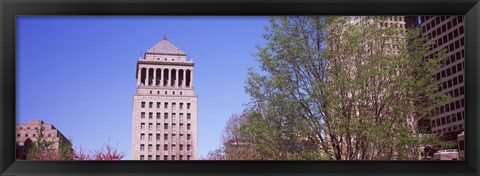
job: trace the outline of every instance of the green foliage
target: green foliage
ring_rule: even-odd
[[[258,48],[257,58],[266,74],[259,74],[250,68],[245,89],[252,99],[244,114],[246,120],[238,121],[235,128],[237,136],[242,136],[242,146],[247,147],[250,153],[256,153],[249,159],[325,159],[348,160],[390,160],[417,159],[419,147],[429,145],[449,145],[434,135],[424,133],[417,125],[418,120],[431,117],[433,108],[447,101],[449,97],[436,92],[438,82],[433,76],[440,67],[445,56],[444,52],[437,53],[434,58],[424,58],[432,41],[421,37],[419,28],[413,28],[405,31],[401,28],[383,25],[385,17],[327,17],[310,16],[306,17],[273,17],[264,38],[268,41],[266,45]],[[227,157],[233,152],[227,144]]]

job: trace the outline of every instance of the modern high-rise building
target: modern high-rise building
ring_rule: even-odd
[[[194,63],[192,59],[187,60],[186,54],[170,42],[165,35],[161,41],[145,52],[144,56],[139,58],[136,65],[137,90],[133,98],[132,139],[132,160],[197,160],[197,145],[198,141],[197,128],[197,107],[198,97],[194,94],[193,77]]]
[[[40,130],[43,125],[43,140],[50,142],[53,142],[53,147],[56,151],[63,145],[67,145],[71,143],[62,133],[51,124],[47,124],[40,120],[28,120],[26,124],[16,124],[16,158],[23,160],[27,159],[27,154],[34,141],[35,143],[38,139]]]
[[[457,135],[464,130],[464,92],[465,94],[464,85],[464,25],[463,16],[422,16],[421,19],[422,34],[437,41],[429,51],[426,57],[431,58],[443,48],[446,52],[447,59],[441,69],[439,69],[435,76],[437,80],[443,80],[443,82],[439,85],[437,93],[447,94],[452,98],[442,106],[436,108],[434,115],[430,122],[431,128],[431,132],[441,134],[446,140],[456,140]]]

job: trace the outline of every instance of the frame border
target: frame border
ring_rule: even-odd
[[[479,60],[480,5],[479,0],[323,0],[280,0],[276,1],[266,0],[202,0],[162,0],[158,1],[150,0],[107,0],[103,1],[85,0],[0,0],[0,127],[0,175],[136,175],[246,175],[369,175],[459,175],[470,176],[479,175],[480,164],[479,115],[480,109],[478,104],[480,97],[478,93],[479,75]],[[465,146],[467,155],[464,161],[308,161],[159,161],[155,162],[139,161],[15,161],[15,134],[16,84],[15,29],[16,17],[26,15],[246,15],[250,16],[255,15],[465,15],[466,54],[465,77],[465,89],[466,93],[465,102],[466,119],[465,124],[466,142]]]

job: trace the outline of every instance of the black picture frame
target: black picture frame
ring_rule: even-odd
[[[165,0],[161,1],[145,0],[108,0],[104,1],[82,0],[0,0],[0,52],[1,56],[0,63],[0,127],[0,175],[139,175],[457,175],[470,176],[479,175],[480,171],[479,132],[479,96],[478,92],[479,76],[479,58],[480,4],[478,0],[315,0],[202,0]],[[465,142],[465,161],[158,161],[154,162],[144,161],[15,161],[15,113],[16,104],[15,97],[16,93],[15,30],[15,17],[23,15],[465,15],[465,89],[466,93],[465,102]]]

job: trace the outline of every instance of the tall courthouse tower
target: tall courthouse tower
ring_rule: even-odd
[[[145,52],[144,57],[140,57],[137,62],[136,76],[137,80],[137,90],[133,98],[132,141],[132,160],[197,160],[197,106],[198,98],[194,92],[193,80],[194,64],[193,60],[187,60],[185,53],[171,43],[164,35],[161,41]]]

